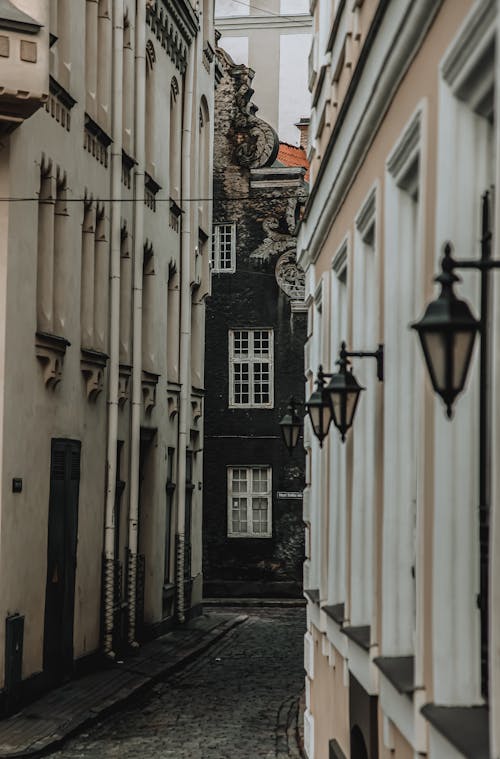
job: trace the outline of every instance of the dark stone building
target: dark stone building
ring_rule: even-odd
[[[214,232],[212,262],[212,294],[207,303],[204,505],[204,596],[301,596],[304,552],[304,532],[302,520],[302,491],[304,484],[304,451],[300,444],[291,457],[280,439],[279,424],[291,395],[303,400],[303,351],[306,334],[306,315],[303,302],[304,278],[295,261],[296,228],[307,193],[304,167],[286,166],[276,160],[280,143],[274,130],[255,115],[256,107],[251,103],[253,70],[241,65],[236,65],[220,47],[217,51],[220,79],[216,92],[214,166]]]

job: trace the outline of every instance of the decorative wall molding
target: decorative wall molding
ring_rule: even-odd
[[[119,408],[123,409],[126,403],[129,398],[129,390],[131,373],[132,369],[130,365],[120,364],[119,367],[119,377],[118,400]]]
[[[108,358],[107,354],[97,351],[81,348],[81,371],[85,379],[87,399],[92,402],[95,401],[104,388],[104,372]]]
[[[63,337],[41,332],[36,332],[35,347],[36,356],[42,365],[44,382],[47,388],[54,390],[62,378],[63,363],[66,350],[71,344],[67,339]]]
[[[156,404],[156,392],[159,376],[160,375],[144,370],[142,372],[142,389],[144,408],[145,413],[149,416]]]
[[[77,102],[53,77],[50,77],[50,93],[44,107],[47,113],[59,123],[66,131],[70,131],[71,125],[71,110]]]
[[[158,41],[181,74],[185,72],[187,65],[187,50],[199,30],[198,17],[189,5],[181,0],[148,0],[146,11],[146,21]]]
[[[232,85],[234,89],[234,104],[231,122],[232,139],[235,146],[235,156],[237,163],[247,168],[261,168],[271,165],[276,159],[279,148],[279,138],[273,128],[255,115],[257,109],[255,105],[250,102],[254,92],[251,86],[254,73],[249,67],[235,64],[227,52],[221,48],[217,48],[217,57],[224,74],[233,80]]]
[[[281,290],[293,301],[303,301],[305,293],[305,275],[303,270],[297,265],[295,251],[282,254],[276,263],[275,272],[276,280]]]
[[[111,137],[87,114],[85,114],[84,139],[84,148],[102,164],[106,168],[108,168],[109,157],[108,156],[108,148],[112,141]]]

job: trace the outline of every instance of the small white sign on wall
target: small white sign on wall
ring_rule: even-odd
[[[282,492],[278,491],[277,495],[278,499],[302,499],[303,495],[302,491],[298,491]]]

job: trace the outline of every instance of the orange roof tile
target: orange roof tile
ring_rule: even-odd
[[[303,148],[290,145],[288,143],[280,142],[277,160],[286,166],[293,167],[297,166],[306,168],[305,180],[308,181],[309,177],[309,163],[305,152]]]

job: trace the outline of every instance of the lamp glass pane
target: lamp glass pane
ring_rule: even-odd
[[[337,392],[331,392],[330,395],[331,404],[332,408],[333,418],[334,425],[338,427],[340,425],[341,421],[342,394]]]
[[[331,410],[329,404],[325,403],[326,404],[309,406],[308,408],[311,421],[316,437],[321,440],[326,436],[331,420]]]
[[[294,425],[291,429],[291,448],[295,448],[298,442],[299,438],[300,430],[300,426],[298,425]]]
[[[359,397],[360,391],[356,390],[347,393],[346,402],[346,414],[345,418],[346,426],[349,427],[352,425],[354,414],[356,409],[357,403]]]
[[[446,388],[446,356],[447,352],[446,343],[446,335],[441,332],[422,332],[419,333],[432,384],[434,388],[437,392],[443,392]]]
[[[287,424],[286,425],[282,424],[281,427],[282,436],[286,447],[290,450],[293,447],[292,442],[293,434],[293,430],[292,426]]]
[[[453,387],[459,392],[464,388],[474,343],[476,332],[468,330],[467,331],[457,332],[454,337],[453,354]]]

